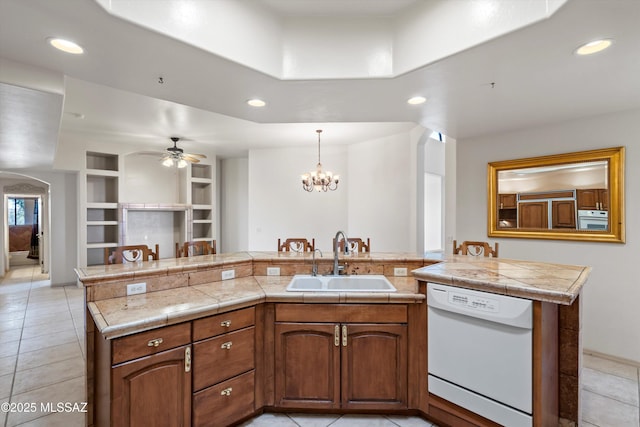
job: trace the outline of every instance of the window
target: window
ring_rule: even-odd
[[[26,223],[25,218],[25,199],[9,198],[8,201],[8,217],[9,225],[23,225]]]
[[[442,226],[443,222],[442,217],[442,184],[443,186],[442,176],[430,173],[425,173],[424,192],[425,190],[424,199],[425,226],[424,245],[425,251],[438,251],[442,250]]]

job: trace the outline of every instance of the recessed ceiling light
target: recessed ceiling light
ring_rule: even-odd
[[[576,54],[581,56],[594,54],[606,49],[611,46],[613,40],[609,39],[602,39],[598,40],[592,41],[581,46],[575,51]]]
[[[260,99],[256,99],[251,99],[247,101],[247,104],[254,107],[264,107],[266,104],[266,102]]]
[[[79,45],[74,42],[65,39],[57,38],[52,38],[47,39],[50,45],[64,52],[74,54],[80,54],[84,53],[84,49]]]
[[[418,105],[423,103],[426,102],[426,98],[421,96],[416,96],[407,100],[407,103],[411,105]]]

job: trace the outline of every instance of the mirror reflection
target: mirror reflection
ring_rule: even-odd
[[[516,237],[624,242],[623,205],[623,165],[624,147],[608,149],[489,163],[489,237]]]
[[[587,230],[606,231],[608,227],[608,162],[604,161],[591,162],[507,170],[498,172],[498,228]]]

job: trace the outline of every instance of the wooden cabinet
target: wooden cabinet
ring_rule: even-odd
[[[193,346],[193,427],[230,425],[241,420],[254,412],[255,392],[255,361],[256,343],[255,332],[255,307],[239,310],[194,321],[193,326],[194,341]]]
[[[182,426],[187,427],[191,425],[191,323],[184,323],[115,339],[110,342],[101,337],[97,337],[99,345],[96,357],[96,367],[106,366],[96,375],[96,387],[98,394],[96,405],[96,425],[101,426]]]
[[[407,409],[407,339],[406,306],[392,307],[395,311],[400,307],[405,311],[403,316],[396,312],[387,317],[384,312],[389,306],[368,306],[358,305],[350,306],[328,305],[320,308],[306,307],[306,313],[299,312],[301,322],[277,321],[275,327],[275,403],[276,407],[307,409]],[[279,304],[276,309],[276,320],[293,320],[295,309],[289,311],[288,305]],[[377,323],[368,323],[375,318]],[[283,312],[279,317],[278,308]],[[322,319],[326,322],[315,322]],[[353,319],[364,321],[359,323]]]
[[[499,209],[508,209],[513,208],[513,209],[517,208],[517,194],[513,193],[504,193],[498,195],[499,199],[498,201],[498,205]]]
[[[577,191],[577,204],[579,210],[608,210],[609,202],[609,194],[608,189],[581,189]]]
[[[111,407],[111,426],[131,427],[158,426],[174,427],[178,426],[187,427],[191,426],[191,375],[189,363],[190,346],[184,346],[117,365],[111,371],[112,394]]]
[[[548,229],[548,201],[541,201],[537,202],[521,202],[518,206],[518,228],[525,228]]]
[[[556,201],[552,201],[552,229],[576,229],[576,217],[575,200],[558,200]]]

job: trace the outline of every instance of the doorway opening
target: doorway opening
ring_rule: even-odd
[[[38,272],[48,278],[49,266],[49,187],[47,183],[26,176],[1,173],[0,178],[0,183],[3,195],[2,200],[3,221],[2,234],[3,256],[0,262],[2,275],[12,269],[33,267],[34,272]]]

